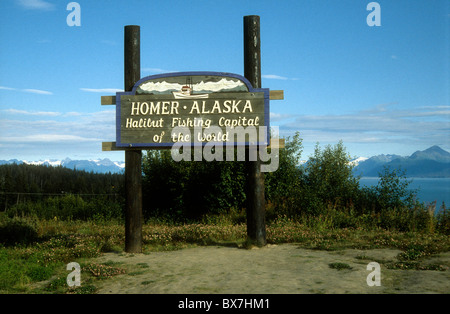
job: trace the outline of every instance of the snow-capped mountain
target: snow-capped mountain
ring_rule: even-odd
[[[359,157],[357,158],[356,158],[350,161],[350,164],[355,167],[359,165],[360,163],[365,161],[369,159],[370,158],[364,157]]]
[[[102,159],[90,160],[74,160],[67,158],[63,160],[58,160],[50,159],[35,161],[19,160],[15,159],[7,160],[0,160],[0,165],[5,164],[20,164],[39,165],[50,166],[54,167],[61,166],[67,168],[79,170],[84,170],[90,172],[92,171],[98,173],[121,173],[124,171],[125,163],[121,161],[112,161],[107,158]]]
[[[417,151],[410,156],[405,157],[397,155],[382,155],[374,156],[358,163],[354,169],[354,173],[359,175],[371,177],[377,177],[386,165],[392,169],[397,169],[399,168],[406,171],[406,175],[412,177],[450,177],[450,153],[437,146],[433,146],[423,151]]]
[[[369,177],[378,177],[384,166],[388,166],[393,169],[401,168],[406,171],[406,176],[417,177],[450,177],[450,153],[442,149],[438,146],[433,146],[423,151],[417,151],[410,156],[405,157],[391,154],[385,155],[384,154],[370,157],[359,157],[349,161],[353,168],[354,174]],[[60,166],[72,169],[91,171],[98,173],[124,173],[125,162],[121,161],[112,161],[107,158],[91,160],[74,160],[67,158],[63,160],[57,160],[51,159],[35,161],[19,160],[15,159],[7,160],[0,160],[0,165],[5,164],[23,164],[53,166],[55,167]],[[309,161],[303,160],[299,162],[299,166],[306,166]]]

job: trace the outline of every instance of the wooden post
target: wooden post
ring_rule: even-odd
[[[264,181],[264,175],[261,171],[261,162],[259,158],[259,154],[257,154],[257,161],[246,161],[248,178],[247,187],[247,234],[249,241],[260,247],[266,245],[265,210]],[[260,26],[260,16],[244,16],[244,75],[250,82],[254,88],[261,88],[261,59]]]
[[[141,170],[142,150],[130,150],[125,152],[125,179],[126,201],[125,240],[125,251],[128,253],[142,253],[142,172]],[[135,25],[125,26],[124,43],[124,87],[125,91],[130,91],[134,85],[140,78],[140,27]]]

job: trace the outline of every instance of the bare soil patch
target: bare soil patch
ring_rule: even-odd
[[[355,293],[450,293],[450,278],[449,271],[388,269],[383,263],[395,261],[401,250],[383,249],[362,250],[352,249],[333,251],[326,251],[306,249],[294,244],[284,244],[282,245],[269,245],[263,248],[246,249],[224,246],[209,246],[188,248],[176,251],[164,252],[155,252],[148,254],[130,254],[108,253],[94,260],[98,263],[114,262],[126,270],[126,274],[100,281],[98,293],[105,294],[125,294],[129,293],[140,294],[222,294],[240,293],[245,294],[273,294],[324,293],[328,294]],[[368,287],[366,278],[372,272],[366,268],[370,261],[378,261],[381,265],[381,286]],[[424,261],[450,266],[450,253],[447,252]],[[350,267],[338,269],[329,266],[334,263],[342,263]]]

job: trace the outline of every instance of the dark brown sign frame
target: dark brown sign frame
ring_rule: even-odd
[[[191,133],[195,127],[202,132],[211,126],[216,126],[222,129],[222,137],[208,138],[192,134],[189,143],[182,143],[186,145],[199,146],[208,143],[216,145],[234,145],[238,146],[259,145],[268,146],[270,141],[270,132],[266,132],[264,137],[260,139],[258,134],[257,141],[247,141],[243,142],[231,132],[231,138],[225,127],[233,128],[241,126],[245,129],[249,126],[254,126],[257,130],[261,125],[270,131],[270,89],[266,88],[254,88],[246,78],[238,74],[217,72],[179,72],[155,75],[142,78],[135,84],[130,92],[117,92],[116,97],[116,147],[121,148],[168,148],[180,140],[170,132],[175,126],[187,127]]]

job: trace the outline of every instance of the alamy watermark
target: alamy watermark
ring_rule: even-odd
[[[71,11],[68,15],[66,19],[66,22],[69,27],[77,26],[81,26],[81,8],[79,3],[75,2],[70,2],[69,4],[68,2],[66,9],[67,11]]]
[[[372,271],[367,277],[366,279],[367,285],[371,287],[376,286],[381,286],[381,268],[379,263],[375,262],[372,262],[368,264],[366,269]]]
[[[171,137],[174,143],[171,149],[171,154],[174,161],[199,161],[203,160],[210,161],[224,161],[224,145],[225,147],[225,161],[255,161],[259,159],[262,162],[261,167],[261,172],[273,172],[277,170],[279,166],[279,153],[278,138],[272,139],[272,147],[269,148],[265,145],[258,145],[258,143],[264,143],[268,137],[268,130],[267,126],[227,126],[224,131],[220,126],[210,126],[203,130],[201,123],[197,123],[192,134],[188,127],[174,127],[171,133]],[[278,133],[278,127],[272,127],[272,132]],[[248,158],[245,157],[248,153]]]
[[[368,15],[366,19],[367,25],[371,27],[376,26],[381,26],[381,5],[377,2],[370,2],[366,7],[366,11],[372,11]],[[68,15],[66,19],[67,25],[71,27],[76,26],[81,26],[81,7],[79,3],[75,2],[71,2],[67,4],[66,10],[71,11]]]
[[[76,287],[81,286],[81,268],[79,264],[75,262],[70,262],[72,263],[67,264],[66,269],[72,272],[68,274],[68,275],[66,279],[67,285],[70,287]]]
[[[375,2],[371,2],[367,5],[366,10],[372,12],[367,15],[366,21],[367,25],[371,27],[376,26],[381,26],[381,7],[379,3]]]

